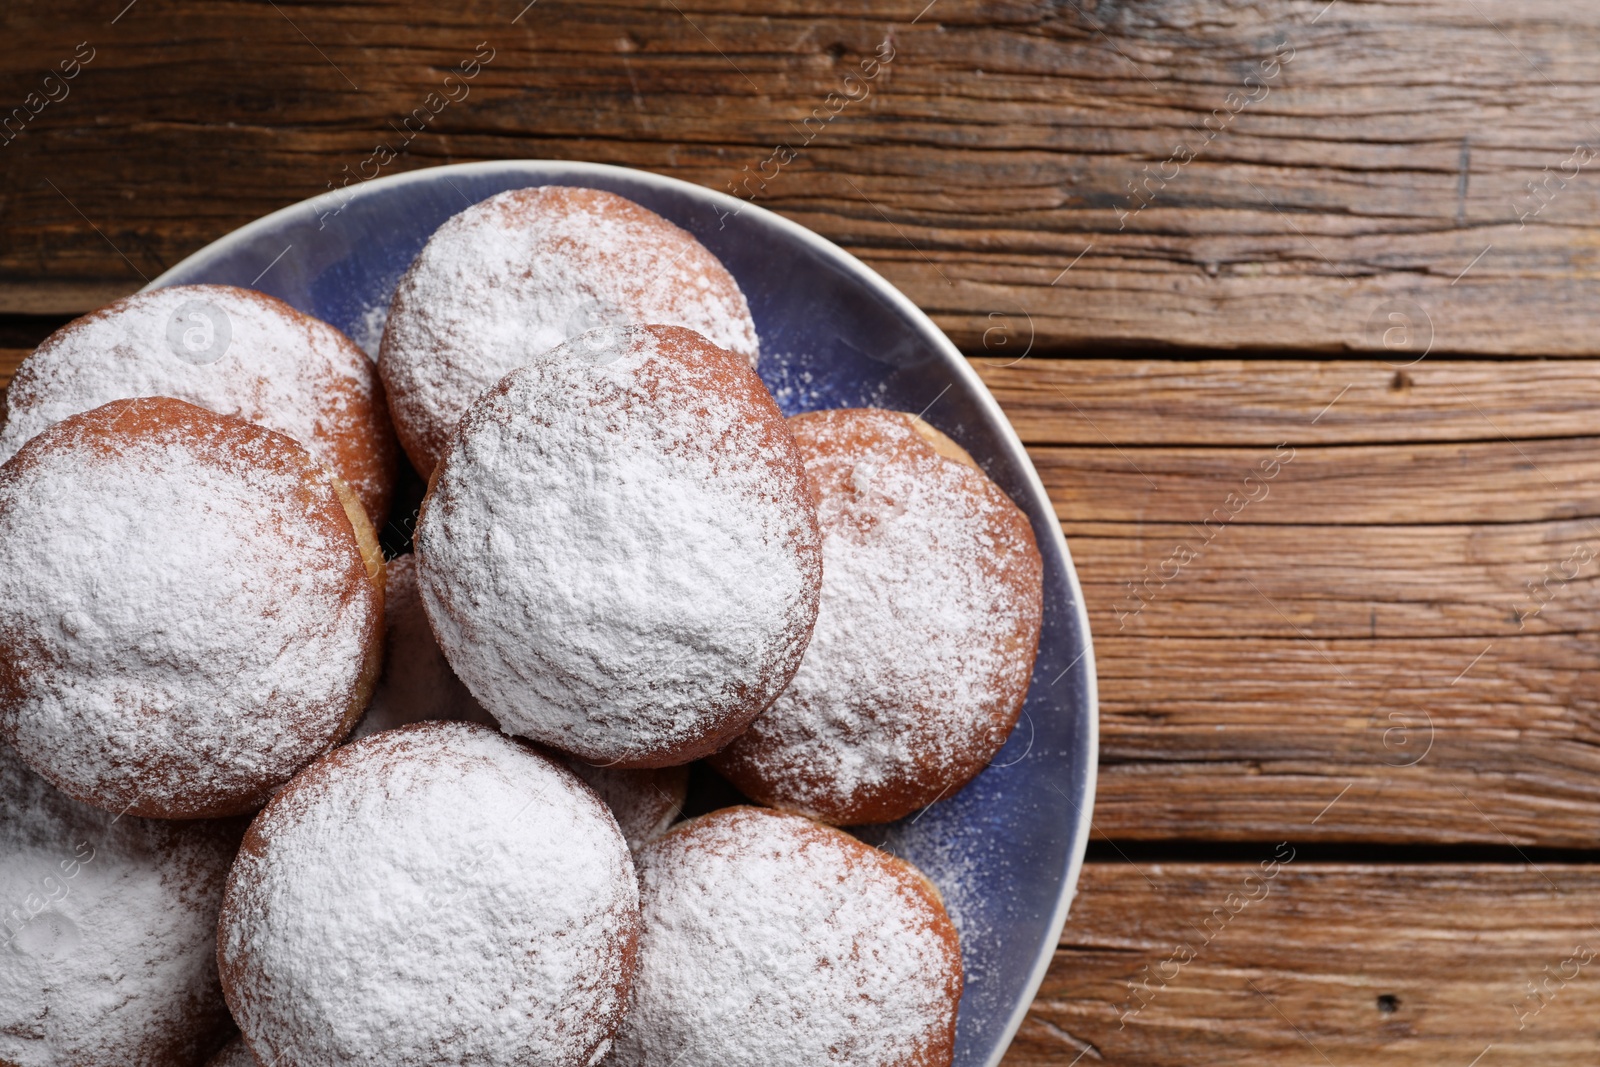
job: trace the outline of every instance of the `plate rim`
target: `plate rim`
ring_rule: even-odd
[[[931,340],[936,351],[999,429],[1004,443],[1020,463],[1026,485],[1051,517],[1049,535],[1062,556],[1083,647],[1079,660],[1084,667],[1087,718],[1083,751],[1077,755],[1084,775],[1084,795],[1080,804],[1067,797],[1077,808],[1076,841],[1047,929],[1054,931],[1049,944],[1040,951],[1026,985],[1026,994],[1015,1007],[985,1067],[997,1067],[1015,1038],[1042,985],[1075,898],[1090,835],[1098,774],[1099,703],[1093,636],[1076,567],[1050,497],[1014,427],[967,359],[929,315],[882,275],[843,247],[773,210],[702,185],[642,169],[595,162],[522,158],[433,165],[352,183],[270,212],[209,242],[148,282],[139,292],[168,287],[183,275],[308,211],[319,217],[323,206],[346,206],[354,199],[375,195],[374,191],[438,179],[449,173],[526,175],[532,167],[549,176],[575,177],[602,172],[701,199],[734,214],[750,211],[823,256],[841,261]]]

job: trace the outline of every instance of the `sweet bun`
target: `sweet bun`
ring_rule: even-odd
[[[472,206],[447,221],[433,235],[398,285],[390,306],[378,360],[400,439],[415,468],[426,477],[443,455],[456,422],[478,396],[528,359],[596,326],[659,323],[688,327],[755,363],[760,350],[746,298],[724,266],[690,234],[633,201],[601,190],[562,185],[506,191]]]
[[[611,1067],[671,1067],[675,1064],[760,1064],[764,1067],[808,1067],[835,1062],[867,1067],[949,1067],[963,978],[958,937],[932,884],[909,864],[829,827],[764,808],[727,808],[680,825],[639,854],[643,930],[631,1007],[607,1064]]]
[[[28,441],[0,470],[0,733],[36,771],[76,799],[118,813],[174,819],[242,814],[262,805],[275,787],[347,734],[367,702],[382,659],[383,557],[358,499],[299,445],[282,434],[171,398],[120,400],[59,422]]]
[[[428,722],[385,731],[333,752],[290,782],[252,823],[229,879],[219,926],[218,955],[227,1002],[253,1053],[264,1063],[422,1067],[476,1064],[589,1067],[602,1056],[625,1009],[638,941],[638,888],[628,850],[612,816],[589,788],[556,761],[476,723]]]
[[[631,850],[635,853],[668,830],[682,811],[687,798],[690,769],[683,766],[633,770],[610,767],[598,767],[574,759],[569,761],[572,770],[590,786],[610,808]]]
[[[375,363],[339,330],[264,293],[223,285],[188,285],[146,291],[125,298],[62,326],[22,362],[5,398],[9,414],[0,433],[0,463],[14,454],[26,441],[65,418],[122,398],[166,396],[272,428],[296,440],[349,485],[374,521],[381,525],[388,513],[399,457]]]
[[[7,909],[0,915],[0,1063],[12,1067],[199,1067],[232,1029],[216,973],[215,928],[226,878],[242,826],[202,821],[179,823],[113,815],[74,801],[31,772],[8,746],[0,745],[0,905]]]
[[[798,415],[789,421],[819,495],[824,564],[821,606],[812,642],[791,685],[752,727],[712,759],[713,766],[750,798],[840,825],[893,821],[960,789],[988,763],[1017,723],[1031,675],[1042,622],[1042,562],[1027,518],[955,443],[912,415],[876,409],[844,409]]]
[[[597,764],[640,768],[687,763],[724,745],[773,701],[797,669],[813,624],[821,578],[820,540],[811,489],[791,434],[769,393],[744,360],[685,328],[658,326],[597,329],[538,357],[481,397],[461,421],[424,501],[416,537],[423,600],[442,648],[459,677],[503,728]]]

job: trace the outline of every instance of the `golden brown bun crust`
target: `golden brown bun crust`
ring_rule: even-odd
[[[877,520],[858,468],[871,467],[874,481],[889,473],[926,481],[929,470],[951,475],[981,522],[981,533],[970,542],[971,560],[1001,587],[1008,610],[1001,618],[972,619],[962,640],[988,644],[988,662],[1006,665],[988,675],[973,720],[935,727],[938,708],[905,691],[898,701],[848,694],[842,699],[854,702],[848,728],[861,732],[838,743],[867,745],[886,737],[909,738],[915,761],[885,766],[881,777],[846,784],[839,779],[827,752],[806,740],[836,717],[802,719],[803,714],[819,715],[828,695],[815,690],[812,669],[828,674],[826,633],[829,596],[825,572],[822,610],[809,659],[791,688],[750,729],[710,759],[713,766],[752,799],[839,826],[895,821],[960,789],[987,765],[1017,724],[1027,694],[1042,626],[1043,564],[1027,517],[981,470],[964,449],[913,415],[876,409],[841,409],[802,414],[788,419],[819,497],[819,513],[826,537],[869,530]],[[959,748],[934,758],[934,741],[960,739]],[[865,640],[893,640],[897,635],[867,626]],[[919,651],[912,646],[884,659],[902,662]],[[933,544],[929,543],[928,567],[936,566]]]
[[[373,526],[388,519],[398,473],[400,453],[391,420],[385,389],[375,362],[342,332],[268,294],[247,290],[241,296],[334,332],[335,339],[364,369],[364,390],[338,387],[315,399],[324,413],[324,430],[311,442],[301,442],[355,492]]]
[[[313,708],[281,704],[257,709],[307,746],[302,765],[346,736],[365,708],[382,667],[384,564],[374,531],[354,493],[289,437],[231,416],[223,416],[170,397],[120,400],[66,419],[28,441],[12,459],[0,467],[0,490],[57,461],[59,451],[70,447],[72,457],[99,456],[112,463],[143,441],[170,441],[176,433],[201,462],[225,477],[245,466],[282,475],[298,486],[294,514],[321,538],[362,565],[344,570],[336,593],[339,601],[364,620],[360,633],[361,660],[355,682],[338,702],[338,717],[330,721],[326,705]],[[88,790],[70,776],[70,769],[41,762],[31,745],[21,744],[14,712],[33,688],[34,674],[22,661],[42,655],[27,635],[0,635],[0,738],[15,745],[37,772],[71,797],[104,809],[143,817],[175,819],[215,818],[247,814],[260,808],[289,775],[230,766],[227,791],[213,791],[179,773],[192,753],[150,745],[123,756],[124,765],[102,791]],[[7,646],[7,636],[23,645]]]
[[[355,492],[341,479],[335,476],[333,482],[342,510],[350,527],[365,567],[368,584],[374,595],[377,622],[368,635],[361,673],[351,693],[343,719],[334,744],[342,741],[354,728],[370,704],[383,670],[385,644],[384,611],[387,583],[387,566],[377,531]]]

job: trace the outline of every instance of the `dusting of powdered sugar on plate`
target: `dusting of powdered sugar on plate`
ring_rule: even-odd
[[[386,298],[380,302],[368,305],[356,319],[351,339],[372,359],[377,360],[389,310],[389,300]]]

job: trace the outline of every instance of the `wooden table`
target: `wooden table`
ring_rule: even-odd
[[[1593,1064],[1600,1053],[1600,702],[1595,614],[1600,601],[1600,191],[1600,9],[1562,0],[1316,0],[1267,6],[1230,0],[916,0],[830,7],[790,0],[378,3],[19,0],[0,9],[0,106],[13,109],[0,149],[0,346],[7,369],[57,323],[135,287],[202,244],[267,211],[359,178],[452,161],[510,157],[577,158],[627,164],[746,194],[847,246],[909,293],[965,348],[1029,445],[1074,551],[1095,627],[1103,705],[1097,835],[1062,945],[1008,1064]]]

